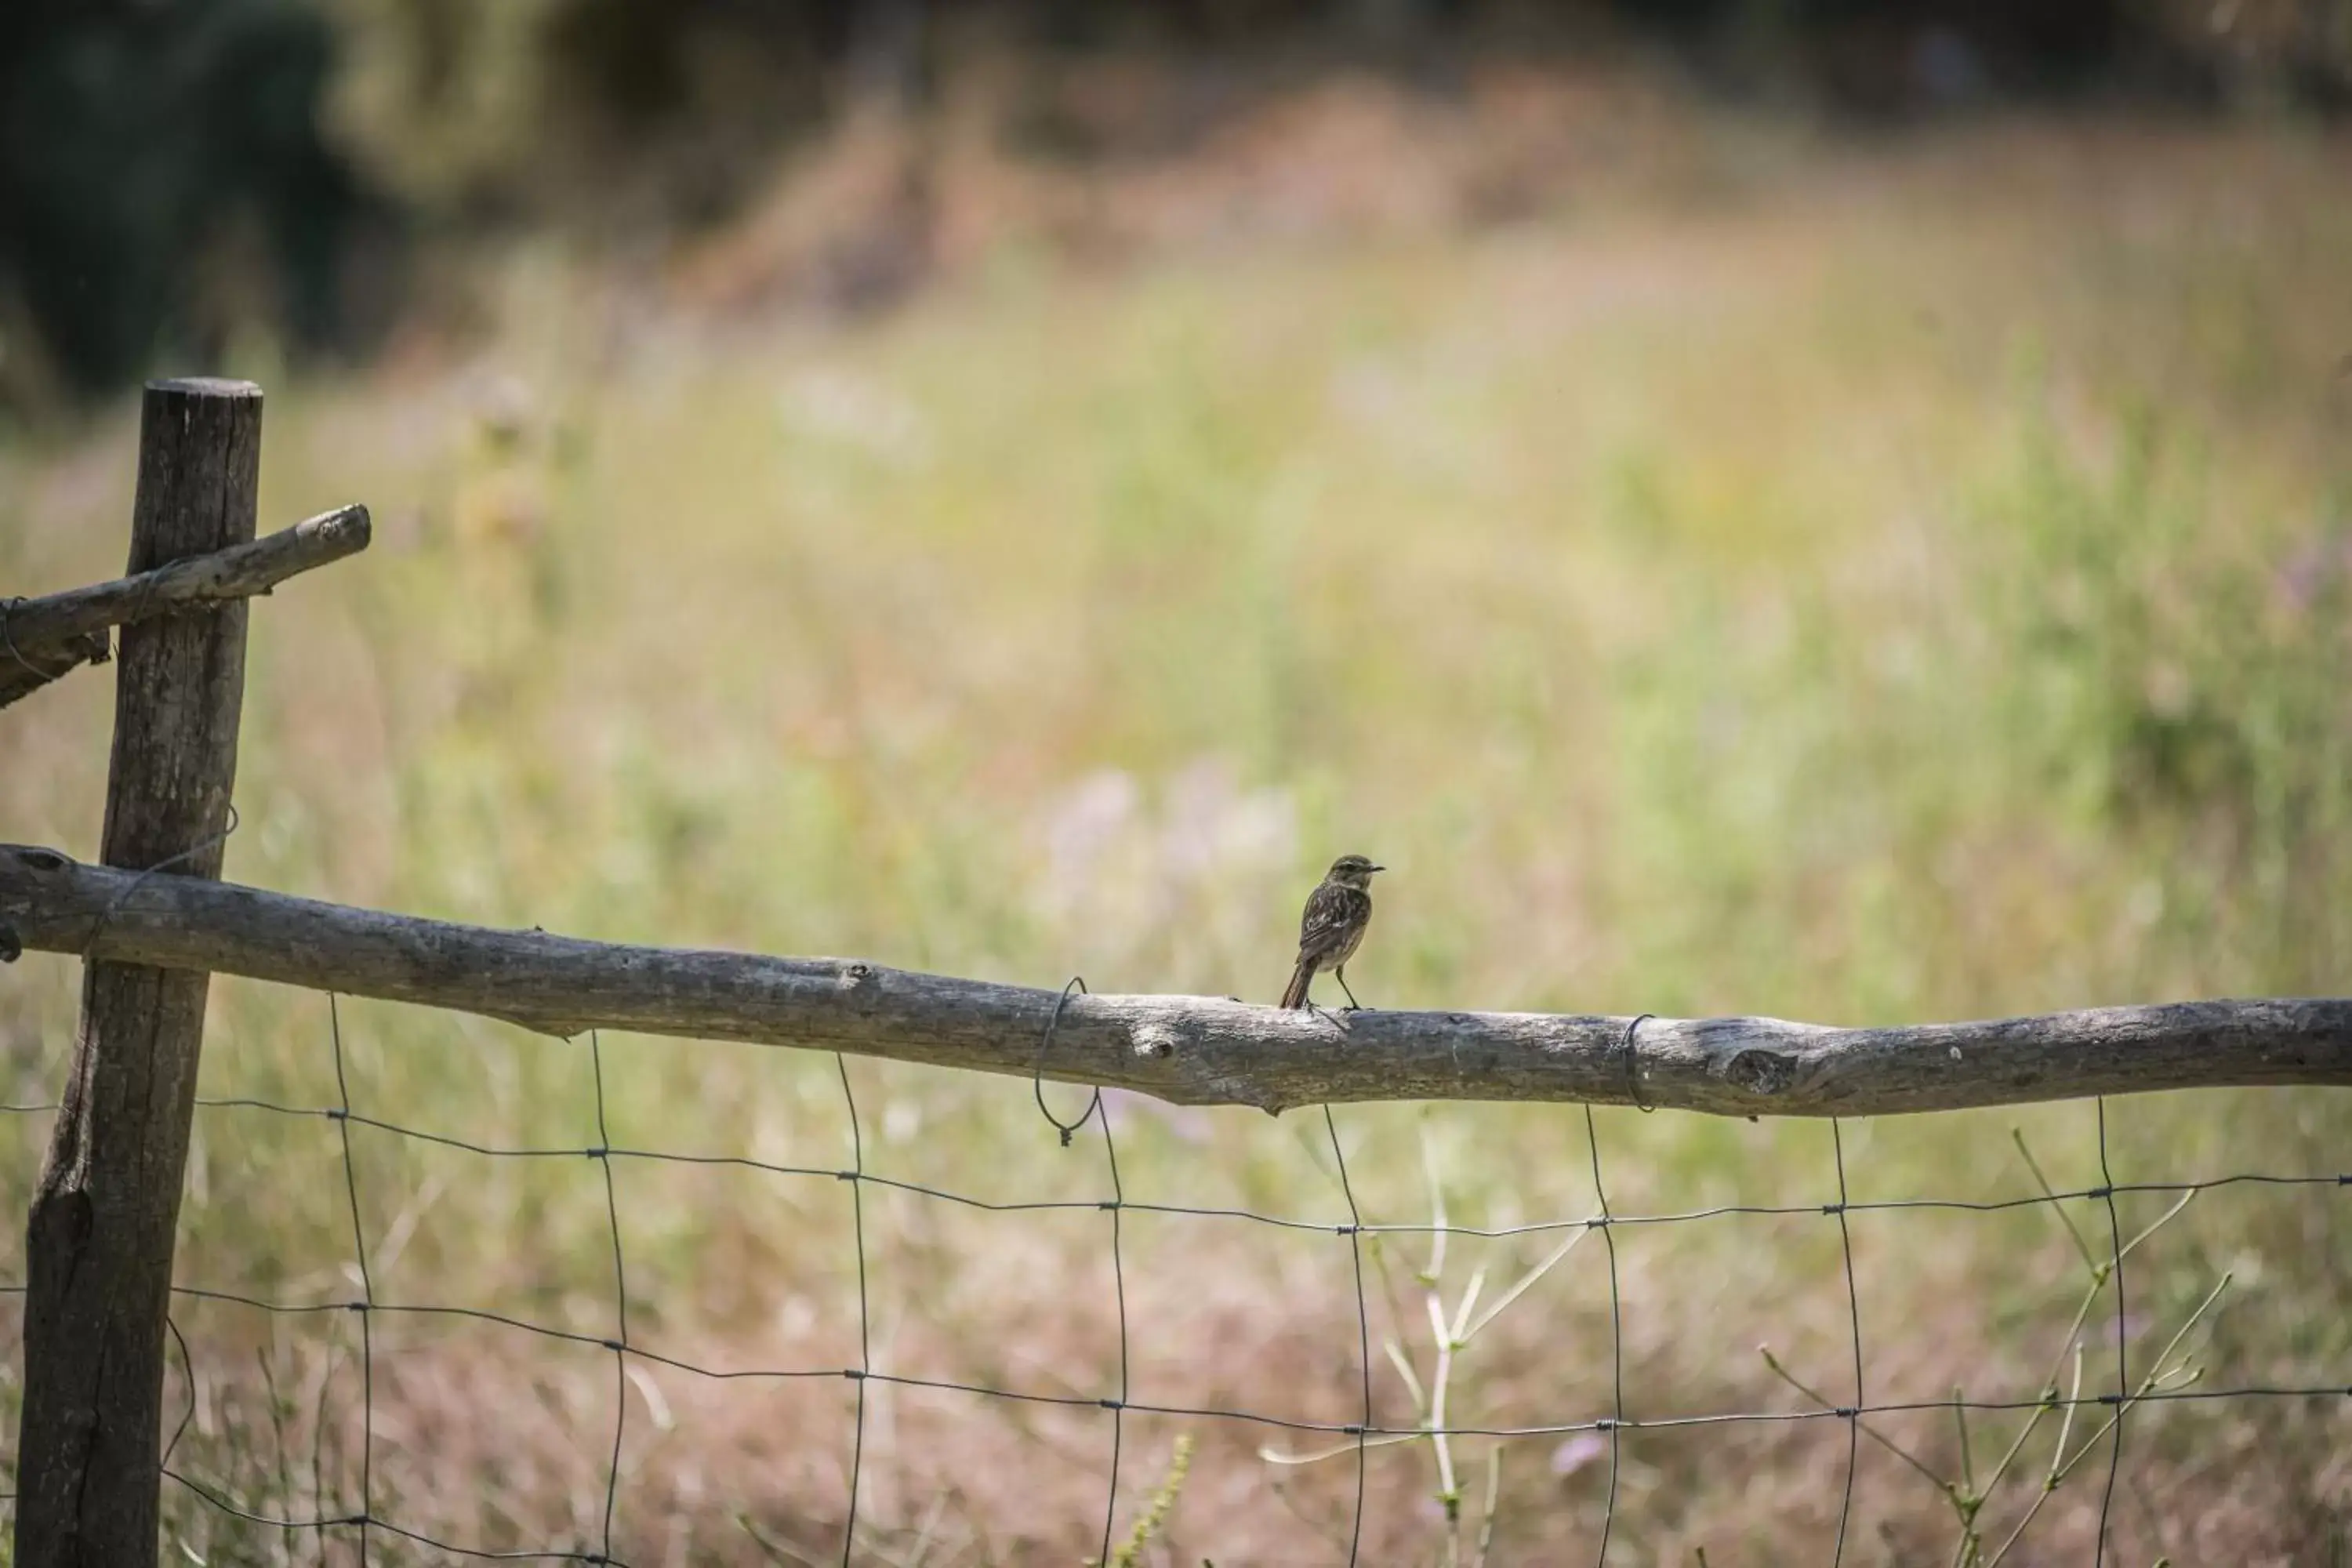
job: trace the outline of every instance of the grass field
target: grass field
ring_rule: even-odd
[[[2352,151],[2342,138],[2087,125],[1980,128],[1444,237],[1277,246],[1096,272],[1011,258],[858,329],[650,320],[551,255],[520,257],[479,363],[269,382],[263,525],[363,500],[376,547],[257,605],[230,877],[289,892],[598,937],[834,954],[1040,984],[1273,997],[1305,889],[1347,848],[1391,866],[1353,981],[1368,1004],[1912,1021],[2207,995],[2346,993],[2352,961]],[[709,1379],[608,1354],[615,1291],[590,1047],[458,1017],[347,1002],[339,1016],[354,1110],[515,1158],[352,1126],[352,1171],[378,1302],[467,1307],[588,1337],[569,1342],[463,1316],[373,1316],[373,1516],[485,1550],[603,1548],[616,1398],[625,1417],[611,1550],[635,1564],[838,1559],[857,1388],[843,1377]],[[1094,1207],[1000,1213],[875,1184],[615,1156],[631,1343],[709,1368],[883,1371],[1060,1397],[1118,1392],[1122,1287],[1133,1401],[1344,1424],[1363,1399],[1351,1245],[1328,1232],[1138,1210],[1112,1221]],[[2034,1400],[2047,1382],[2113,1390],[2116,1299],[2084,1268],[2112,1245],[2105,1205],[1878,1211],[1850,1220],[1867,1401]],[[1633,1418],[1814,1408],[1758,1354],[1839,1403],[1854,1379],[1839,1223],[1816,1213],[1618,1227],[1624,1405]],[[1098,1554],[1112,1447],[1105,1410],[867,1384],[856,1556],[878,1564],[1075,1563]],[[2130,1256],[2123,1321],[2135,1384],[2174,1337],[2205,1388],[2352,1384],[2352,1188],[2239,1184],[2201,1193]],[[2110,1509],[2110,1563],[2333,1563],[2352,1527],[2352,1399],[2148,1402],[2129,1411]],[[174,1311],[196,1365],[174,1468],[268,1519],[360,1510],[358,1321],[183,1297]],[[1848,1427],[1829,1419],[1639,1429],[1623,1436],[1609,1562],[1828,1562],[1847,1481]],[[183,1217],[182,1283],[281,1302],[344,1302],[359,1291],[340,1129],[323,1116],[202,1109]],[[1344,1561],[1357,1460],[1270,1464],[1340,1440],[1228,1419],[1126,1416],[1115,1539],[1163,1500],[1140,1563]],[[1335,1121],[1366,1221],[1507,1226],[1593,1213],[1593,1168],[1574,1108],[1345,1108]],[[607,1036],[597,1045],[614,1147],[837,1170],[853,1157],[843,1079],[827,1056]],[[1429,1444],[1369,1454],[1364,1562],[1470,1561],[1498,1454],[1491,1563],[1590,1557],[1612,1492],[1604,1438],[1455,1439],[1462,1524],[1449,1528]],[[999,1204],[1100,1199],[1111,1182],[1096,1134],[1062,1149],[1022,1082],[850,1061],[866,1172]],[[1982,1489],[2020,1428],[2033,1427],[1976,1519],[1988,1562],[2043,1491],[2059,1418],[1931,1410],[1878,1417],[1858,1447],[1845,1562],[1956,1562],[1957,1510],[1928,1474]],[[1449,1417],[1464,1426],[1587,1422],[1613,1409],[1610,1262],[1598,1236],[1580,1242],[1454,1358]],[[1344,1221],[1322,1118],[1110,1105],[1127,1199]],[[1596,1131],[1612,1207],[1637,1215],[1835,1198],[1831,1128],[1601,1111]],[[2335,1092],[2241,1092],[2109,1101],[2107,1165],[2122,1184],[2351,1171],[2352,1104]],[[2013,1128],[2061,1191],[2101,1182],[2094,1105],[1843,1125],[1852,1198],[2017,1199],[2036,1192]],[[0,447],[0,584],[32,594],[112,574],[122,552],[135,434],[126,411],[78,434]],[[84,674],[0,717],[0,837],[95,852],[107,754],[109,682]],[[203,1093],[311,1109],[338,1103],[326,999],[216,981]],[[1426,1237],[1384,1237],[1365,1256],[1376,1421],[1415,1419],[1387,1337],[1431,1380]],[[0,1041],[15,1100],[50,1099],[70,1045],[78,969],[30,955],[0,981]],[[278,1531],[169,1488],[174,1550],[203,1563],[357,1561],[359,1531]],[[2088,1562],[2109,1460],[2090,1410],[2063,1434],[2072,1468],[2006,1562]],[[1486,1306],[1564,1238],[1542,1231],[1445,1248],[1445,1311],[1483,1268]],[[0,1208],[22,1212],[48,1119],[0,1117]],[[2172,1194],[2124,1194],[2123,1237],[2160,1220]],[[376,1561],[444,1558],[375,1529]]]

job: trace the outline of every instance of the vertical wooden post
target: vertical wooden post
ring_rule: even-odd
[[[28,1227],[24,1384],[14,1562],[21,1568],[150,1568],[158,1561],[161,1400],[173,1257],[209,975],[112,963],[86,963],[80,1029]],[[243,601],[127,626],[121,635],[115,727],[102,842],[105,864],[167,875],[217,877],[235,771],[242,693],[247,609]],[[135,573],[254,538],[262,399],[258,387],[238,381],[153,382],[145,388],[129,570]]]

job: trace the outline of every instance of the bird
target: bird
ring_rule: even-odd
[[[1372,911],[1369,887],[1371,875],[1386,868],[1359,854],[1340,856],[1307,900],[1302,915],[1299,949],[1294,973],[1279,1005],[1284,1009],[1311,1008],[1309,991],[1316,973],[1327,969],[1334,972],[1349,999],[1350,1012],[1360,1007],[1345,980],[1344,968],[1361,942]]]

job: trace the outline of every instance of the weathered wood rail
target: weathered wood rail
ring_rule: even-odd
[[[2352,1083],[2352,999],[2217,1001],[2065,1012],[2036,1017],[1900,1027],[1843,1028],[1757,1017],[1648,1018],[1628,1037],[1628,1017],[1452,1011],[1286,1012],[1223,998],[1074,994],[1064,1005],[1041,1068],[1047,1079],[1129,1089],[1183,1104],[1240,1104],[1275,1111],[1308,1103],[1420,1100],[1632,1102],[1725,1115],[1866,1116],[2176,1089]],[[868,963],[614,944],[382,913],[209,880],[151,878],[78,862],[52,849],[0,846],[0,921],[24,947],[187,972],[231,973],[308,988],[467,1011],[562,1037],[598,1028],[843,1050],[893,1059],[1028,1077],[1036,1071],[1057,992],[897,970]]]
[[[122,579],[46,596],[0,601],[0,708],[83,665],[108,658],[107,628],[141,623],[173,611],[264,595],[281,581],[364,550],[373,535],[368,510],[353,504],[313,517],[275,533],[213,552],[181,557]]]

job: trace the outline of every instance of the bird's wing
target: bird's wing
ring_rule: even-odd
[[[1317,955],[1332,951],[1361,917],[1360,903],[1370,901],[1360,890],[1328,882],[1318,887],[1306,904],[1301,922],[1300,951],[1303,955]]]

